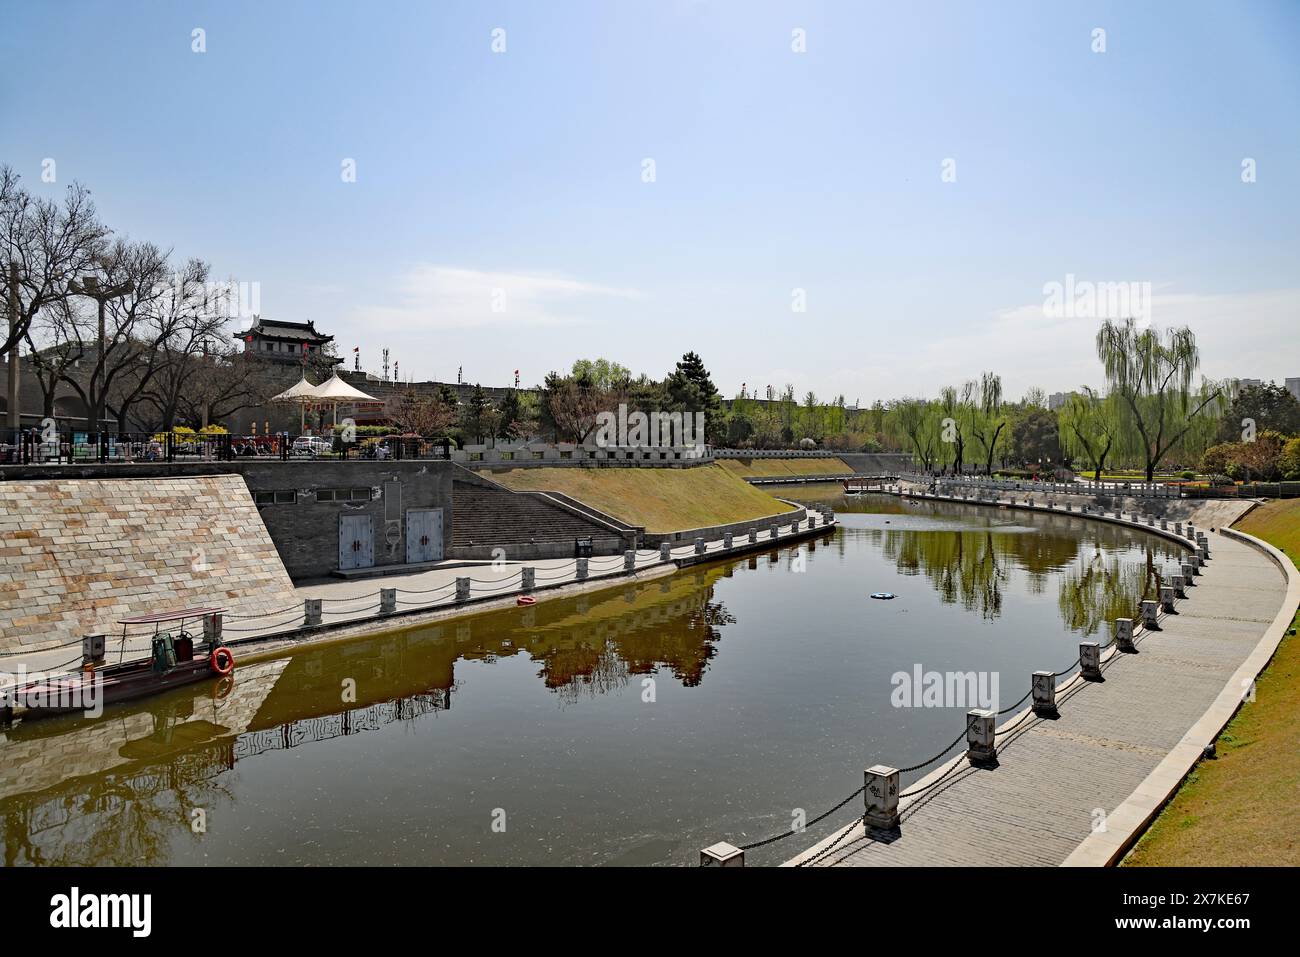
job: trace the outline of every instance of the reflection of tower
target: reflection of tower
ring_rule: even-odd
[[[389,376],[389,349],[385,347],[382,351],[382,358],[383,380],[388,382]]]

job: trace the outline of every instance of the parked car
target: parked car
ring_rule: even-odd
[[[331,453],[333,449],[333,443],[328,439],[317,436],[302,436],[294,440],[291,450],[293,455],[303,455],[313,457]]]

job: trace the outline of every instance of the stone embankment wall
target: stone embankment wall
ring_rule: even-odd
[[[119,619],[159,610],[209,605],[223,607],[233,614],[255,614],[295,604],[292,585],[243,479],[235,474],[185,478],[14,481],[0,484],[0,655],[48,649],[73,642],[67,658],[79,658],[81,635],[97,632],[120,636]]]

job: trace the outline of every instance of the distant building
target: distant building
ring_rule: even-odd
[[[1285,386],[1290,393],[1300,402],[1300,377],[1287,377],[1285,380]]]
[[[1259,379],[1245,378],[1241,378],[1234,380],[1238,390],[1241,390],[1250,387],[1258,387],[1263,385],[1263,381]]]
[[[1059,392],[1049,395],[1048,400],[1048,407],[1050,411],[1055,411],[1063,407],[1069,401],[1070,397],[1076,395],[1076,392]]]
[[[303,363],[304,354],[310,358],[324,351],[334,337],[317,332],[311,319],[304,323],[284,321],[267,321],[255,316],[253,324],[247,329],[234,334],[234,338],[243,341],[245,353],[252,353],[260,357],[282,362]],[[334,363],[342,363],[343,359],[335,357]]]

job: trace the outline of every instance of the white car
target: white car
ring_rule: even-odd
[[[294,440],[291,450],[293,455],[304,455],[312,457],[332,453],[334,444],[328,439],[317,436],[302,436]]]

